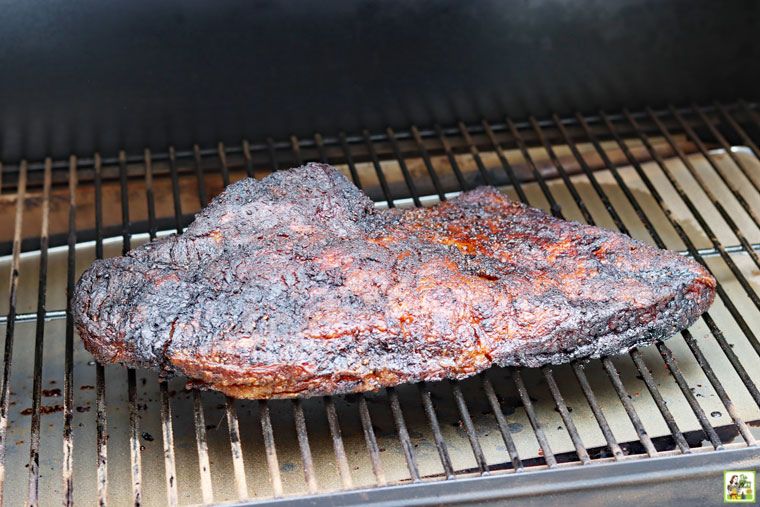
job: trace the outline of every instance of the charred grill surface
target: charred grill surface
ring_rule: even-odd
[[[406,382],[470,376],[494,364],[536,366],[617,353],[670,335],[690,325],[713,302],[715,281],[700,265],[673,252],[661,251],[620,234],[559,219],[512,201],[492,188],[480,188],[429,209],[376,211],[368,198],[331,166],[310,164],[301,168],[279,172],[259,181],[249,179],[235,183],[203,210],[183,235],[167,237],[133,250],[128,255],[95,262],[82,276],[75,291],[76,324],[87,349],[103,362],[118,362],[184,374],[198,385],[241,398],[277,398],[365,391]]]

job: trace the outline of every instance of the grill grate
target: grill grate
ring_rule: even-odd
[[[748,368],[760,353],[758,280],[760,237],[760,172],[760,119],[753,105],[743,103],[642,112],[496,122],[371,133],[274,141],[180,151],[171,146],[166,153],[85,158],[0,165],[0,211],[14,226],[0,234],[0,263],[10,291],[0,301],[5,342],[0,411],[0,492],[5,502],[85,501],[97,496],[100,503],[189,503],[268,498],[399,483],[412,483],[701,452],[756,445],[760,407],[758,370]],[[182,392],[182,380],[160,381],[151,373],[92,363],[74,334],[69,297],[76,277],[93,259],[127,252],[132,246],[170,231],[182,232],[196,210],[232,181],[299,164],[308,159],[334,163],[383,207],[426,206],[483,183],[497,185],[518,200],[547,209],[556,216],[612,228],[664,248],[678,249],[709,268],[720,282],[715,306],[679,338],[619,357],[559,367],[492,369],[471,380],[389,388],[382,393],[307,400],[240,402],[211,393]],[[62,407],[54,403],[61,394],[54,386],[63,381]],[[720,424],[724,409],[732,422]]]

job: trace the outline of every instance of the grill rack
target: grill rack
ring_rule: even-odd
[[[39,477],[43,355],[46,320],[65,319],[62,479],[64,502],[74,502],[74,445],[72,425],[74,410],[74,335],[69,298],[65,310],[46,310],[48,249],[60,240],[50,235],[51,191],[60,182],[69,186],[66,289],[70,295],[75,279],[77,246],[83,239],[77,228],[77,188],[90,177],[95,189],[95,257],[104,257],[103,183],[113,177],[119,181],[122,252],[130,250],[133,234],[144,231],[153,240],[164,225],[157,220],[154,164],[164,162],[172,183],[174,228],[180,233],[191,215],[183,214],[179,179],[181,161],[189,161],[198,183],[198,200],[203,207],[208,201],[207,176],[218,173],[226,187],[234,171],[252,176],[267,168],[279,169],[313,159],[345,165],[355,184],[363,186],[358,163],[370,162],[377,181],[375,198],[391,208],[407,197],[418,207],[425,198],[405,161],[409,156],[400,143],[411,144],[422,161],[438,200],[445,200],[453,192],[441,180],[431,154],[444,155],[460,191],[479,183],[508,184],[521,201],[533,203],[524,186],[536,184],[551,213],[562,218],[564,212],[530,148],[542,147],[586,223],[597,223],[554,146],[566,144],[618,231],[631,232],[578,145],[588,142],[614,179],[655,245],[665,248],[665,242],[618,170],[621,165],[631,165],[693,258],[706,266],[705,257],[721,257],[753,305],[760,311],[760,298],[731,254],[747,254],[759,269],[758,245],[750,241],[693,164],[674,133],[683,136],[709,164],[756,227],[760,228],[757,214],[717,164],[705,138],[725,152],[755,190],[760,191],[744,161],[737,156],[729,139],[737,139],[760,159],[756,142],[760,119],[752,106],[742,102],[728,106],[719,105],[612,115],[581,116],[517,123],[508,118],[504,122],[423,130],[413,127],[399,134],[389,128],[385,133],[325,138],[318,134],[306,142],[293,137],[287,142],[244,143],[233,150],[220,144],[216,150],[167,151],[163,156],[146,151],[142,157],[128,157],[123,151],[114,158],[91,157],[4,166],[0,172],[0,190],[15,189],[16,207],[12,247],[8,314],[1,322],[6,326],[3,376],[0,397],[0,481],[4,481],[15,328],[16,322],[36,322],[27,501],[33,505],[40,501]],[[468,474],[489,475],[497,470],[521,470],[563,467],[553,451],[519,368],[508,370],[543,455],[527,464],[519,456],[498,395],[488,374],[479,375],[507,451],[503,466],[493,467],[486,459],[460,382],[451,382],[451,392],[476,463],[475,470],[456,470],[452,464],[431,391],[425,383],[418,385],[421,404],[430,425],[443,472],[441,480]],[[725,443],[699,403],[667,344],[660,342],[655,347],[689,405],[712,449],[756,445],[756,439],[691,332],[681,334],[729,415],[744,444]],[[646,430],[611,358],[602,359],[602,365],[637,434],[643,457],[695,452],[678,426],[639,350],[629,354],[669,429],[674,451],[659,450]],[[700,249],[670,212],[666,202],[622,136],[637,138],[706,234],[711,246]],[[740,243],[723,245],[688,193],[674,176],[654,143],[651,138],[658,135],[684,165]],[[108,415],[105,368],[97,364],[96,381],[98,495],[101,503],[108,502]],[[136,371],[127,369],[132,502],[142,503],[142,487],[140,414]],[[159,386],[167,504],[179,503],[170,393],[167,381]],[[21,251],[39,248],[40,275],[36,313],[16,313]],[[235,487],[238,500],[250,499],[236,402],[229,398],[224,401]],[[540,370],[575,449],[573,461],[583,465],[598,461],[584,444],[550,366]],[[214,501],[203,401],[198,391],[192,393],[202,502]],[[581,362],[571,366],[614,461],[628,459],[607,420]],[[392,388],[385,391],[411,483],[423,482],[397,391]],[[366,395],[357,397],[358,413],[376,486],[388,484]],[[273,498],[284,496],[268,401],[257,403]],[[302,401],[291,402],[303,468],[307,494],[319,493]],[[760,391],[709,311],[702,318],[754,402],[760,407]],[[334,399],[323,399],[342,489],[354,487]],[[22,242],[26,194],[34,186],[42,187],[40,235],[37,240]],[[129,182],[144,180],[148,223],[131,224]],[[717,295],[758,355],[760,344],[753,330],[722,285]],[[397,162],[407,191],[401,198],[393,193],[382,164],[387,159]],[[508,144],[519,152],[528,170],[519,175],[506,153]],[[495,151],[503,176],[500,181],[483,159],[482,151]],[[613,161],[604,142],[616,144],[624,156],[623,164]],[[464,170],[458,157],[465,152],[475,161],[475,172]],[[215,167],[208,167],[209,157],[216,157]]]

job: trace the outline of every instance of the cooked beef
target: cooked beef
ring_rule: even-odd
[[[468,377],[494,364],[536,366],[624,352],[632,347],[663,339],[690,325],[713,302],[715,281],[700,265],[675,253],[662,251],[620,234],[551,217],[544,212],[509,200],[494,188],[482,187],[428,209],[376,210],[370,200],[331,166],[310,164],[301,168],[278,172],[260,181],[249,179],[235,183],[203,210],[183,235],[162,238],[120,257],[95,262],[81,277],[75,292],[75,321],[86,348],[101,362],[118,362],[186,375],[197,385],[242,398],[279,398],[365,391],[406,382]]]

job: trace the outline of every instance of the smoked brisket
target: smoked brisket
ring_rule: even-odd
[[[200,213],[184,234],[166,237],[134,249],[125,256],[96,261],[77,283],[74,305],[77,328],[86,348],[101,362],[158,368],[163,374],[184,374],[197,385],[241,398],[280,398],[366,391],[401,383],[471,376],[494,364],[536,366],[622,353],[633,347],[666,338],[689,326],[713,301],[716,282],[702,266],[678,254],[657,249],[618,233],[559,219],[510,199],[492,187],[482,187],[430,208],[380,210],[336,169],[319,163],[276,173],[262,180],[247,179],[233,184]]]

